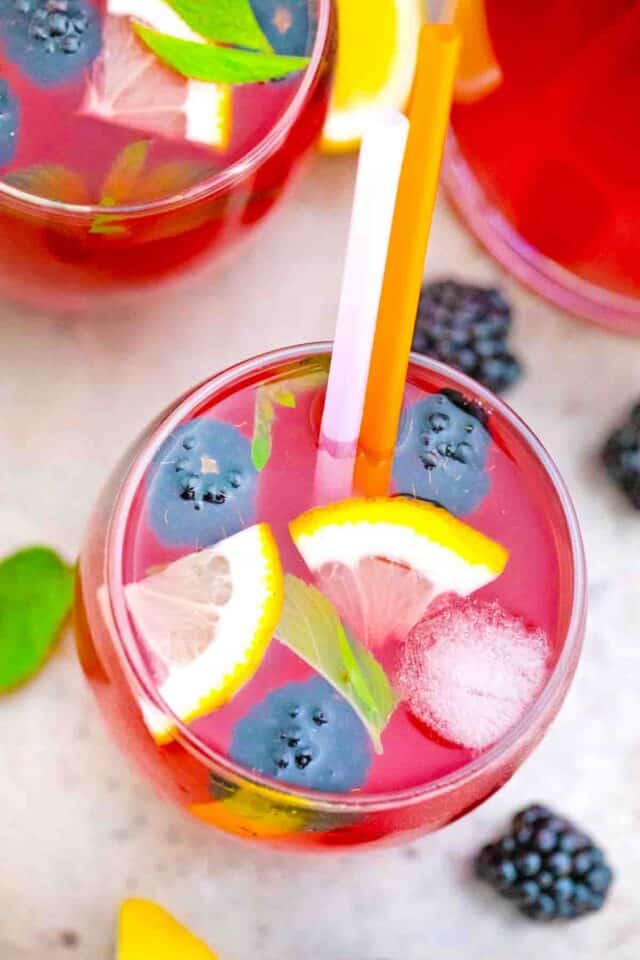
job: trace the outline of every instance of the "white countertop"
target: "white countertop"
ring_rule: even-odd
[[[0,701],[0,959],[10,960],[111,960],[117,902],[130,894],[157,899],[217,948],[223,960],[398,960],[639,960],[640,946],[640,520],[607,481],[596,457],[602,438],[640,394],[640,340],[625,340],[564,316],[507,279],[440,204],[426,272],[431,276],[452,271],[474,281],[499,283],[516,305],[516,344],[529,372],[508,398],[549,447],[575,496],[585,535],[590,572],[590,620],[583,660],[566,704],[542,745],[509,785],[477,811],[445,831],[406,847],[353,855],[295,856],[249,846],[206,830],[161,802],[111,745],[76,662],[70,637],[34,683]],[[354,170],[353,159],[317,160],[309,176],[249,250],[198,299],[104,317],[61,318],[0,306],[0,553],[37,540],[55,545],[73,559],[96,493],[125,446],[163,405],[192,383],[235,360],[280,345],[332,335]],[[510,813],[537,798],[573,815],[605,845],[619,874],[614,893],[604,912],[573,924],[541,927],[527,922],[470,877],[469,856],[503,827]]]

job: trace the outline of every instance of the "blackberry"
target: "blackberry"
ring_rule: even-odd
[[[627,421],[618,429],[613,432],[605,444],[602,455],[605,466],[612,480],[625,494],[635,508],[640,510],[640,401],[633,408]]]
[[[202,416],[179,426],[166,440],[155,457],[148,476],[148,516],[151,529],[163,545],[203,548],[237,532],[250,523],[254,517],[258,475],[251,459],[250,441],[232,425]]]
[[[522,371],[520,363],[508,349],[508,336],[512,323],[511,308],[498,290],[491,288],[487,289],[460,283],[453,279],[424,285],[420,298],[413,341],[413,350],[433,357],[465,373],[498,394],[512,385],[520,378]]]
[[[457,516],[464,516],[470,512],[483,500],[489,489],[489,477],[485,468],[492,439],[487,429],[488,415],[484,409],[455,390],[442,390],[423,399],[408,411],[396,451],[393,468],[394,487],[398,493],[436,503]]]
[[[97,8],[88,0],[0,0],[0,34],[7,58],[18,65],[35,83],[46,86],[68,82],[90,65],[100,52],[102,41],[102,24]]]
[[[317,676],[305,682],[289,684],[271,693],[235,724],[229,755],[232,759],[257,772],[293,785],[329,792],[345,792],[361,786],[366,778],[372,757],[369,737],[363,724],[353,709],[326,680]]]
[[[614,876],[602,850],[586,835],[566,819],[555,815],[549,808],[536,804],[525,808],[512,819],[511,832],[496,842],[485,846],[476,857],[475,864],[478,876],[490,884],[497,892],[511,900],[526,917],[540,921],[575,918],[600,909],[605,901]]]
[[[16,151],[19,128],[19,109],[18,102],[5,79],[0,78],[0,166],[4,166],[12,161]]]

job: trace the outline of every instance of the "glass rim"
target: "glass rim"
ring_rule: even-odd
[[[109,215],[124,218],[133,218],[180,208],[204,198],[213,197],[246,176],[272,154],[294,126],[318,77],[326,51],[334,0],[306,0],[310,4],[317,3],[319,8],[316,36],[308,65],[305,69],[301,82],[292,100],[274,125],[254,147],[231,164],[215,174],[185,189],[161,198],[140,203],[121,204],[108,207]],[[13,205],[22,209],[35,209],[55,217],[91,218],[105,212],[105,207],[99,203],[77,204],[40,197],[13,186],[0,179],[0,204]]]
[[[447,194],[465,225],[493,257],[520,281],[542,297],[579,318],[603,325],[628,336],[638,336],[640,332],[640,299],[607,288],[584,279],[545,255],[526,241],[509,220],[489,200],[459,144],[454,132],[449,130],[442,169],[442,180]]]
[[[567,526],[573,563],[571,610],[560,655],[541,693],[516,724],[488,749],[457,770],[427,783],[397,790],[371,793],[337,794],[300,789],[252,771],[204,743],[198,735],[174,715],[163,702],[137,649],[138,644],[129,619],[124,598],[123,565],[125,535],[132,502],[149,465],[161,443],[186,416],[215,393],[242,378],[277,362],[289,362],[331,352],[332,341],[318,341],[268,351],[220,371],[187,392],[154,427],[129,469],[112,508],[106,540],[105,587],[115,634],[111,638],[129,684],[133,681],[153,706],[170,719],[177,741],[208,769],[248,783],[258,792],[267,791],[292,804],[312,804],[314,809],[329,812],[376,812],[401,808],[433,799],[473,780],[505,760],[540,722],[574,672],[582,644],[586,614],[586,568],[583,544],[575,508],[567,488],[554,462],[534,433],[505,402],[465,375],[435,360],[412,352],[411,364],[445,377],[474,395],[491,410],[495,410],[517,431],[543,467],[557,496]]]

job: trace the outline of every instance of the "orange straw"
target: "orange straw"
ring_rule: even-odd
[[[368,495],[387,495],[389,487],[393,455],[399,424],[411,345],[428,241],[438,186],[440,166],[447,130],[459,51],[459,33],[452,25],[429,24],[422,27],[419,43],[417,67],[409,116],[410,126],[405,156],[399,183],[369,373],[355,478],[358,492]]]

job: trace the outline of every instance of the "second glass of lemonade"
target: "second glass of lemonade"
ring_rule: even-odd
[[[80,310],[156,289],[180,278],[190,285],[210,273],[211,265],[249,235],[275,204],[320,135],[327,109],[335,50],[335,12],[332,0],[284,0],[277,5],[261,0],[231,0],[223,9],[213,0],[191,5],[164,0],[0,0],[0,295],[50,310]]]
[[[578,660],[584,630],[585,581],[582,545],[573,507],[558,472],[537,439],[505,404],[470,380],[435,362],[411,356],[389,497],[367,498],[348,488],[337,497],[318,456],[318,437],[331,345],[314,344],[278,350],[220,372],[173,404],[121,460],[94,513],[79,564],[76,628],[81,663],[116,741],[160,793],[200,820],[233,833],[290,847],[325,848],[403,840],[438,829],[474,808],[507,781],[543,735],[565,695]]]

